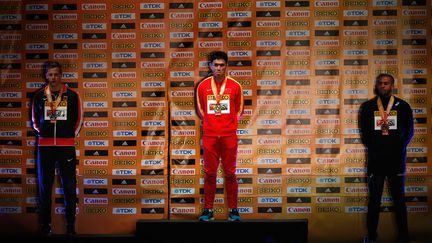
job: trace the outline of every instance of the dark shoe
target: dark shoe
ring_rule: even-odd
[[[229,221],[240,221],[241,219],[238,211],[235,207],[235,209],[231,209],[229,213],[228,220]]]
[[[52,232],[50,224],[42,224],[40,230],[40,234],[41,232],[42,236],[48,237],[52,235]]]
[[[75,226],[73,225],[67,225],[66,228],[66,234],[69,236],[74,236],[76,235]]]
[[[377,240],[375,239],[370,238],[369,236],[365,236],[363,239],[363,243],[377,243]]]
[[[210,209],[204,209],[202,214],[199,218],[199,221],[207,222],[213,220],[214,220],[214,218],[213,211]]]

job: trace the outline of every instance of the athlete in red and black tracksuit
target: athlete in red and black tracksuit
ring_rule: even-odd
[[[227,197],[228,205],[230,209],[237,209],[237,197],[238,185],[236,177],[236,163],[238,142],[237,135],[237,131],[238,121],[243,112],[243,93],[241,85],[231,77],[225,76],[222,82],[215,82],[214,75],[203,80],[197,87],[196,98],[197,112],[203,122],[203,137],[202,141],[203,145],[204,169],[205,176],[204,179],[204,209],[213,209],[216,187],[217,170],[220,162],[222,162],[223,166],[226,185]],[[221,95],[219,101],[217,101],[217,95]],[[220,106],[220,110],[216,107],[218,102]]]
[[[41,223],[50,229],[51,217],[52,190],[57,161],[64,195],[66,224],[74,231],[75,216],[76,208],[76,153],[74,139],[77,135],[80,129],[82,122],[82,107],[80,98],[78,93],[62,84],[60,91],[56,91],[50,92],[53,100],[58,100],[59,102],[54,112],[47,99],[47,85],[36,92],[33,98],[32,107],[32,120],[34,129],[37,131],[37,166],[39,193],[38,200],[41,219]],[[62,99],[57,99],[60,94]]]

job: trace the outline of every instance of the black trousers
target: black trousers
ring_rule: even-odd
[[[368,178],[369,200],[368,204],[367,221],[367,226],[369,237],[372,239],[376,239],[378,235],[377,230],[379,218],[381,201],[385,179],[387,179],[388,184],[393,201],[396,217],[396,222],[398,230],[399,239],[403,241],[408,241],[409,237],[407,221],[407,210],[405,200],[404,186],[405,182],[405,175],[380,175],[370,174]]]
[[[76,156],[75,147],[71,146],[39,146],[37,153],[38,190],[39,196],[38,194],[39,211],[42,224],[46,224],[51,223],[52,191],[55,175],[55,169],[58,168],[64,196],[65,216],[67,224],[75,224],[76,202],[77,202],[76,187]]]

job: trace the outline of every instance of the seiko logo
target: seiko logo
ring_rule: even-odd
[[[314,11],[314,16],[319,17],[335,17],[339,15],[337,10],[321,11],[318,10]]]
[[[84,175],[107,175],[108,173],[106,169],[86,169],[88,170],[84,170]]]

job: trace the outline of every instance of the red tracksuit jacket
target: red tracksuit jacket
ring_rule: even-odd
[[[244,106],[243,99],[243,93],[241,85],[233,78],[226,76],[225,80],[220,85],[213,81],[213,76],[206,78],[198,84],[196,94],[197,114],[203,121],[203,131],[205,136],[229,136],[236,135],[238,120],[243,113]],[[217,85],[217,94],[219,94],[221,87],[225,81],[226,82],[224,91],[220,103],[222,107],[221,115],[215,115],[215,112],[213,108],[216,101],[212,88],[212,82]]]

